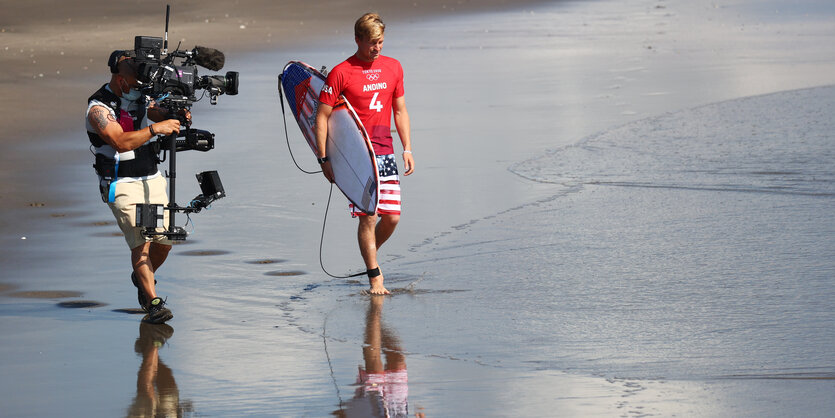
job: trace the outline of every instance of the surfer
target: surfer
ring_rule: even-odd
[[[339,417],[409,417],[408,390],[408,375],[405,355],[399,339],[393,329],[386,326],[383,321],[383,305],[385,296],[371,296],[366,313],[365,331],[362,349],[364,365],[359,367],[354,398],[343,403],[340,397],[340,409],[331,414]],[[417,412],[414,417],[425,418],[424,412]]]
[[[341,94],[351,103],[369,135],[376,155],[380,181],[380,199],[376,214],[366,215],[358,211],[353,211],[353,215],[359,217],[358,236],[359,248],[367,269],[371,294],[389,294],[377,261],[377,251],[392,235],[400,219],[400,186],[390,127],[392,116],[403,147],[404,175],[410,175],[415,170],[410,141],[410,121],[405,103],[403,81],[403,69],[398,60],[381,55],[384,39],[385,24],[377,13],[367,13],[356,21],[354,29],[357,52],[332,69],[319,96],[320,103],[316,119],[315,130],[319,160],[324,175],[330,182],[334,181],[333,172],[326,154],[328,119]]]
[[[140,227],[135,227],[136,203],[167,204],[166,181],[157,168],[157,156],[151,148],[150,141],[158,135],[166,135],[180,132],[180,122],[176,119],[166,119],[164,110],[148,104],[144,96],[138,91],[136,64],[131,56],[133,51],[113,51],[108,64],[112,75],[110,82],[104,85],[89,98],[86,119],[86,127],[92,150],[95,155],[95,168],[99,178],[99,186],[103,201],[107,203],[114,215],[131,251],[131,261],[133,269],[131,280],[137,288],[139,305],[148,313],[145,320],[154,323],[163,323],[174,316],[155,292],[154,273],[165,261],[171,248],[171,241],[164,236],[158,235],[149,238],[142,235]],[[148,119],[158,122],[149,125]]]

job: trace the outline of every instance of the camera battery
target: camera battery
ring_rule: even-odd
[[[161,56],[161,50],[164,44],[162,38],[149,36],[135,36],[134,45],[136,57],[141,63],[149,60],[154,61],[159,60]]]
[[[136,225],[134,226],[140,227],[153,228],[164,227],[164,205],[158,204],[136,204]]]

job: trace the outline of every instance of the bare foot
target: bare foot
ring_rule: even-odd
[[[369,293],[373,295],[385,295],[390,294],[390,291],[385,288],[383,284],[385,278],[381,275],[374,277],[369,279],[370,286]]]

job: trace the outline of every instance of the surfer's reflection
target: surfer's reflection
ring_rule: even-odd
[[[134,345],[134,351],[142,356],[142,362],[137,375],[137,394],[127,412],[127,417],[178,417],[183,416],[184,412],[192,412],[192,407],[188,401],[183,406],[179,399],[179,392],[171,369],[164,364],[159,357],[159,351],[173,334],[174,330],[171,326],[164,324],[152,324],[141,322],[139,330],[139,336]]]
[[[408,382],[405,358],[398,337],[382,323],[382,313],[385,296],[371,296],[366,315],[366,325],[363,348],[364,366],[359,366],[359,374],[357,380],[357,387],[354,398],[344,404],[334,415],[341,417],[405,417],[409,416],[407,399],[408,395]],[[424,413],[419,413],[415,415],[422,418]]]

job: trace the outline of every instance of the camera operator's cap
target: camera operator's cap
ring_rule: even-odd
[[[118,74],[118,64],[122,61],[126,59],[131,59],[135,58],[135,52],[132,50],[114,50],[111,54],[108,60],[108,66],[112,74]]]

